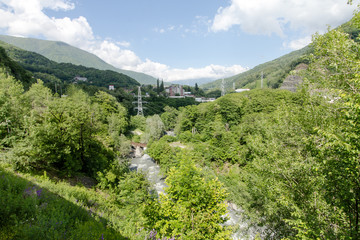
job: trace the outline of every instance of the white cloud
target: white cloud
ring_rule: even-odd
[[[19,36],[42,36],[47,39],[60,40],[73,45],[88,44],[94,37],[90,26],[85,18],[81,16],[74,19],[66,18],[50,18],[42,11],[46,8],[57,10],[70,10],[74,8],[74,4],[64,0],[1,0],[2,6],[0,10],[0,27],[6,30],[7,34]]]
[[[223,78],[235,75],[248,70],[248,68],[245,68],[239,65],[235,65],[228,67],[217,65],[211,65],[200,68],[189,68],[185,69],[171,68],[169,66],[159,63],[153,62],[148,59],[146,61],[139,65],[133,68],[129,69],[130,70],[145,72],[151,75],[164,80],[165,81],[174,81],[194,79],[208,78],[209,79],[216,79]]]
[[[246,69],[238,65],[227,67],[216,65],[211,65],[201,68],[174,69],[164,64],[154,62],[148,59],[142,61],[133,51],[121,48],[124,47],[129,47],[131,43],[124,41],[116,42],[109,39],[100,39],[95,37],[91,27],[86,18],[82,16],[72,19],[67,17],[61,18],[49,17],[44,13],[44,9],[50,9],[58,11],[66,11],[74,9],[75,5],[71,1],[65,0],[0,0],[0,30],[10,35],[29,37],[40,37],[45,39],[62,41],[90,52],[98,56],[107,62],[119,68],[142,72],[167,81],[206,78],[216,79],[231,76],[237,74],[246,70]],[[176,30],[176,26],[171,25],[166,28],[156,30],[161,33]],[[198,16],[197,21],[205,23],[208,20]]]
[[[40,2],[43,7],[45,8],[49,8],[53,10],[71,10],[75,8],[75,4],[67,0],[41,0]]]
[[[306,46],[312,42],[312,37],[310,36],[306,36],[306,37],[298,39],[288,42],[290,43],[285,43],[282,45],[286,48],[292,49],[293,50],[297,50],[302,48]]]
[[[128,69],[134,66],[141,64],[141,61],[139,57],[133,52],[129,50],[124,50],[120,48],[117,44],[108,40],[103,40],[105,41],[98,42],[94,42],[87,50],[93,53],[98,56],[102,59],[110,64],[120,68],[127,69]]]
[[[120,45],[118,46],[126,47],[126,48],[130,47],[131,43],[126,41],[122,41],[120,42],[116,42],[116,44]]]
[[[218,9],[218,11],[212,22],[211,30],[215,32],[222,31],[227,31],[235,25],[239,25],[243,31],[253,34],[262,34],[267,35],[276,34],[280,36],[286,35],[286,30],[300,30],[307,34],[311,34],[317,31],[325,31],[328,25],[333,26],[337,26],[351,18],[353,12],[357,5],[347,5],[345,0],[254,0],[250,1],[246,0],[232,0],[230,6]]]

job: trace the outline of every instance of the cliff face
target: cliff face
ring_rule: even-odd
[[[294,75],[289,75],[283,82],[281,87],[279,88],[281,89],[285,89],[294,92],[296,92],[297,88],[298,85],[302,82],[302,78],[300,76]]]
[[[298,85],[302,83],[302,77],[298,75],[297,75],[300,71],[305,70],[306,70],[308,66],[306,64],[302,63],[298,65],[293,72],[293,74],[286,77],[281,86],[280,89],[285,89],[294,92],[296,92],[297,88]]]

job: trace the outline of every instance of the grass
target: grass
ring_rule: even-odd
[[[145,231],[140,231],[142,222],[141,217],[142,203],[142,199],[136,199],[139,195],[136,190],[127,194],[125,201],[124,198],[119,199],[118,195],[108,191],[100,190],[95,187],[91,188],[87,188],[79,185],[73,187],[70,183],[63,181],[54,181],[48,178],[45,174],[41,176],[14,172],[9,165],[2,164],[0,167],[0,240],[11,239],[118,239],[144,239]],[[131,173],[131,176],[127,177],[127,184],[131,184],[128,179],[136,178],[136,173]]]

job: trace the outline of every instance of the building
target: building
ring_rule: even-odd
[[[75,76],[73,80],[76,82],[86,82],[88,79],[85,77],[76,76],[76,78]]]
[[[184,96],[184,91],[182,85],[172,85],[167,88],[166,87],[166,91],[170,97],[175,96]]]
[[[195,98],[196,103],[197,102],[204,103],[208,102],[212,102],[216,100],[215,98],[210,98],[198,97],[200,98]]]
[[[115,90],[115,89],[114,85],[109,85],[109,90]]]
[[[235,92],[238,93],[246,91],[250,91],[250,89],[236,89]]]

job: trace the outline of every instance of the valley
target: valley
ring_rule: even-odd
[[[78,59],[89,63],[75,62],[69,51],[79,52],[70,45],[33,39],[22,39],[4,36],[0,38],[12,43],[0,42],[0,239],[167,239],[293,239],[360,239],[360,152],[359,43],[357,37],[360,27],[360,13],[355,13],[354,18],[347,24],[323,34],[315,34],[311,45],[227,79],[194,86],[164,86],[164,81],[143,82],[143,74],[132,74],[93,65],[92,61],[103,64],[100,60],[83,52]],[[60,53],[70,58],[59,64],[54,57]],[[197,102],[196,98],[211,97],[216,96],[211,101]],[[135,111],[135,107],[143,100],[143,111]],[[247,91],[235,92],[236,88],[248,88]],[[50,61],[49,49],[55,50]],[[143,147],[145,152],[133,149]]]

